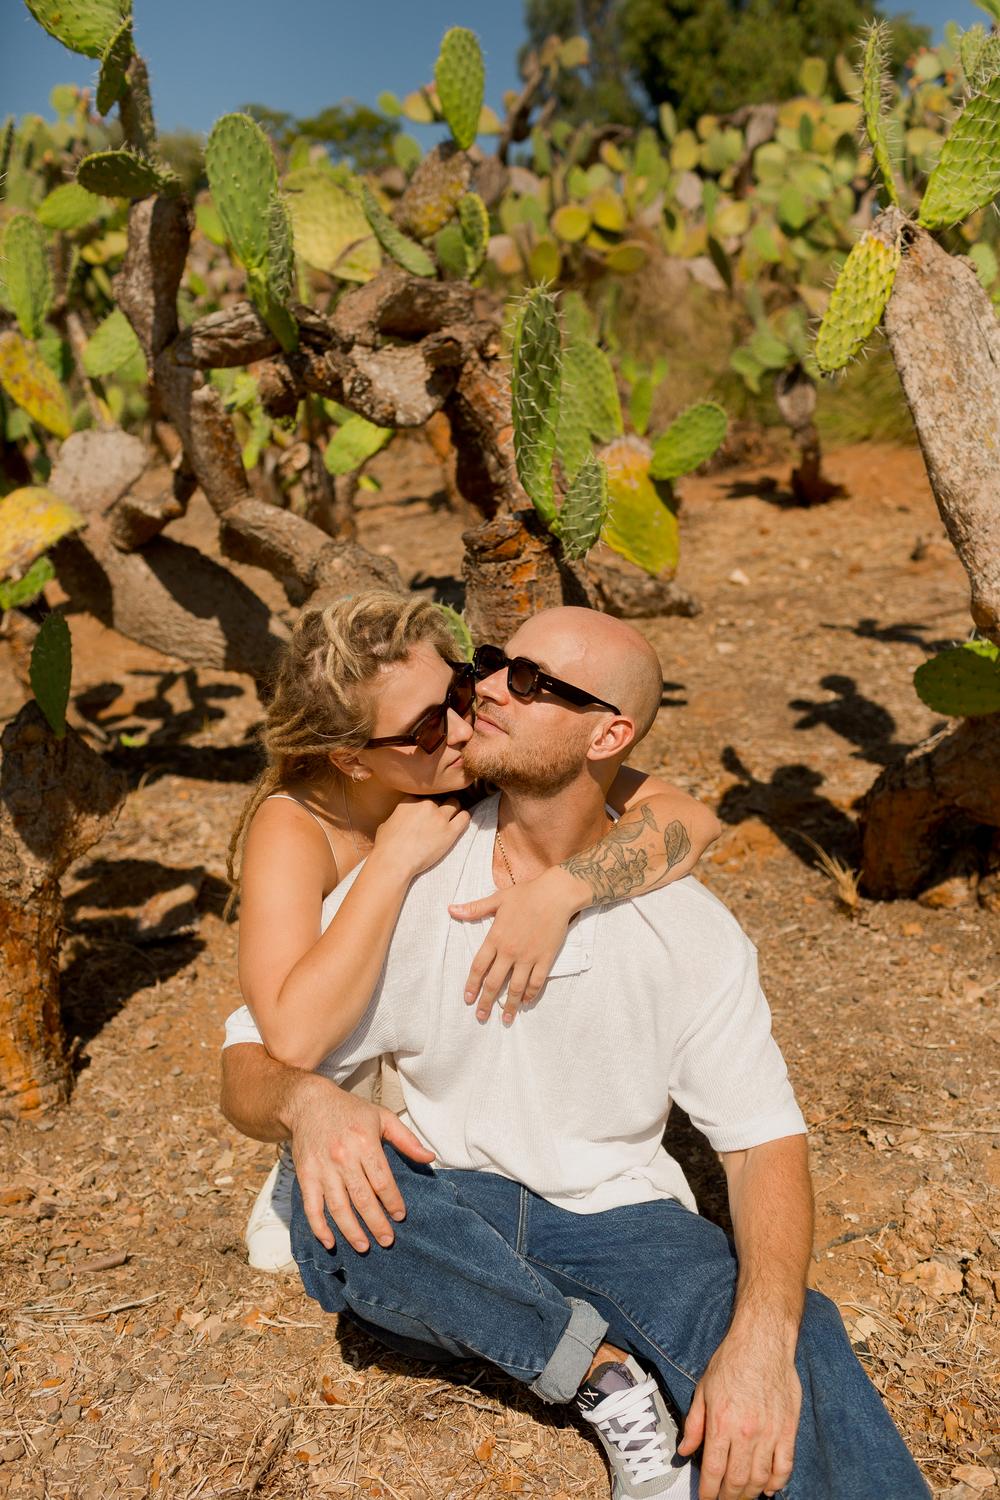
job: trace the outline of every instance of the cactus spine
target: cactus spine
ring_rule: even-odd
[[[457,145],[465,151],[471,146],[477,134],[484,93],[485,71],[480,45],[474,33],[463,27],[453,27],[445,33],[435,67],[435,81],[442,111]]]

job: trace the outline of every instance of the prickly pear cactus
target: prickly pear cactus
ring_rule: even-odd
[[[95,330],[89,339],[83,353],[83,363],[86,373],[93,378],[102,378],[110,375],[121,369],[142,352],[138,339],[131,325],[123,312],[116,308]]]
[[[434,250],[439,266],[446,276],[456,279],[464,279],[470,274],[468,249],[458,220],[452,220],[436,233],[434,240]]]
[[[513,348],[511,396],[516,466],[521,484],[545,522],[551,526],[556,518],[552,464],[555,453],[558,422],[562,365],[560,324],[555,297],[543,286],[535,286],[526,293],[518,313]]]
[[[455,641],[458,659],[462,661],[471,661],[474,649],[474,642],[471,632],[463,615],[447,604],[439,603],[435,606],[444,617],[445,622]]]
[[[121,24],[110,39],[102,57],[96,98],[97,112],[105,116],[118,100],[124,89],[128,67],[134,52],[131,19],[129,15]]]
[[[436,271],[435,262],[423,247],[403,233],[392,221],[385,212],[366,183],[362,189],[362,201],[367,220],[383,249],[400,265],[411,274],[419,276],[434,276]]]
[[[72,649],[69,628],[63,615],[57,610],[47,615],[40,628],[32,649],[29,672],[31,688],[56,738],[62,738],[65,734],[66,713],[71,685]]]
[[[898,195],[893,174],[883,114],[883,101],[887,86],[888,70],[887,60],[888,52],[887,43],[888,31],[884,23],[875,22],[869,28],[864,50],[862,78],[862,103],[865,127],[873,153],[874,162],[880,174],[886,194],[892,203],[898,204]]]
[[[383,448],[393,435],[394,429],[380,427],[357,414],[347,418],[327,445],[324,456],[324,462],[328,472],[335,476],[349,474],[360,468],[367,460]]]
[[[50,491],[40,487],[26,487],[15,490],[0,500],[0,577],[22,576],[35,560],[57,543],[62,537],[84,525],[84,517]]]
[[[63,388],[35,345],[25,341],[16,332],[8,331],[0,335],[0,385],[9,397],[34,421],[59,438],[68,437],[72,429],[72,418]]]
[[[311,266],[347,281],[363,282],[371,279],[381,264],[380,250],[359,199],[322,167],[304,167],[288,174],[284,181],[288,209],[291,215],[296,252]]]
[[[425,156],[414,172],[400,200],[399,215],[402,226],[419,240],[429,240],[451,219],[467,189],[471,175],[471,164],[467,155],[450,142],[442,142]]]
[[[680,414],[671,425],[655,442],[649,467],[650,476],[654,479],[670,481],[692,472],[711,457],[722,443],[727,429],[726,412],[714,402],[704,402],[692,406]]]
[[[575,339],[568,342],[563,359],[563,386],[570,387],[580,404],[589,434],[599,442],[608,442],[623,432],[623,421],[615,376],[607,355],[592,341]]]
[[[131,0],[25,0],[28,9],[40,25],[68,49],[93,58],[101,58],[124,17],[131,15]]]
[[[930,175],[920,207],[918,221],[921,226],[932,230],[943,229],[959,222],[991,202],[1000,192],[1000,76],[994,76],[986,84],[982,93],[971,99],[950,129],[936,166]]]
[[[8,223],[3,237],[2,248],[7,299],[25,336],[30,339],[37,339],[41,336],[53,299],[53,282],[46,234],[38,220],[27,214],[16,214]]]
[[[435,82],[442,112],[458,146],[466,151],[473,143],[477,133],[484,92],[485,72],[481,48],[474,33],[463,27],[453,27],[445,33],[435,67]]]
[[[67,182],[55,187],[39,204],[36,213],[40,222],[48,229],[70,232],[92,222],[106,206],[100,197],[89,192],[77,182]]]
[[[650,446],[643,439],[625,435],[600,451],[599,457],[608,470],[609,509],[602,533],[603,541],[619,554],[654,576],[676,568],[679,555],[679,535],[676,517],[660,498],[649,474]]]
[[[955,717],[974,717],[1000,712],[1000,648],[987,641],[970,641],[939,654],[916,668],[913,681],[918,695],[925,704],[936,712]]]
[[[604,464],[591,453],[587,457],[566,493],[559,512],[557,532],[566,556],[571,560],[582,559],[598,540],[608,512],[608,472]]]
[[[287,308],[294,290],[294,254],[291,222],[288,209],[282,195],[275,189],[268,204],[268,255],[263,277],[263,288],[255,299],[268,325],[287,354],[298,347],[298,325]],[[251,287],[260,273],[253,271],[247,275]]]
[[[858,353],[879,323],[892,290],[900,258],[899,239],[889,244],[867,231],[851,250],[840,272],[818,332],[815,349],[816,360],[821,370],[831,373],[842,368]]]
[[[110,150],[92,154],[81,161],[77,174],[77,182],[90,193],[117,198],[140,199],[177,185],[173,176],[159,164],[148,158],[126,150]]]
[[[263,271],[267,263],[270,240],[270,207],[278,188],[277,171],[269,142],[263,131],[249,115],[236,113],[223,116],[213,126],[206,146],[205,159],[210,191],[228,238],[245,269]]]

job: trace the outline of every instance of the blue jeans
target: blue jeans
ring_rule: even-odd
[[[722,1229],[672,1200],[658,1200],[587,1215],[571,1214],[498,1174],[434,1169],[413,1163],[387,1146],[386,1153],[406,1204],[407,1218],[395,1226],[395,1244],[358,1254],[338,1235],[330,1252],[314,1237],[303,1212],[298,1184],[293,1196],[292,1247],[307,1293],[329,1312],[344,1313],[395,1350],[421,1358],[480,1358],[498,1366],[549,1402],[570,1401],[603,1339],[629,1350],[658,1381],[679,1413],[687,1413],[697,1383],[728,1328],[736,1281],[735,1251]],[[872,1385],[856,1360],[834,1303],[809,1291],[796,1356],[803,1397],[792,1476],[782,1500],[927,1500],[929,1491]]]

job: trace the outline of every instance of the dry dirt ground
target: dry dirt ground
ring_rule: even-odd
[[[609,1491],[600,1452],[576,1424],[488,1371],[409,1369],[316,1310],[295,1281],[250,1272],[241,1239],[246,1214],[274,1151],[239,1138],[216,1111],[217,1055],[223,1018],[234,1004],[235,929],[222,923],[224,844],[255,764],[256,699],[244,678],[186,671],[76,615],[75,709],[103,732],[130,774],[131,795],[114,831],[66,879],[65,1016],[80,1068],[71,1106],[40,1125],[0,1128],[0,1283],[4,1308],[0,1371],[0,1490],[14,1498],[271,1496],[604,1497]],[[726,832],[699,872],[758,943],[778,1034],[811,1129],[818,1216],[812,1279],[838,1301],[856,1349],[940,1496],[1000,1498],[995,1374],[998,1350],[1000,1146],[995,1101],[1000,917],[972,903],[953,909],[864,902],[848,916],[804,835],[851,865],[857,854],[852,804],[884,765],[933,726],[910,686],[912,670],[928,652],[967,633],[965,579],[940,530],[916,450],[867,447],[836,452],[829,466],[849,497],[808,513],[785,504],[786,464],[692,479],[684,485],[682,582],[702,599],[703,614],[644,624],[664,663],[664,709],[636,761],[664,773],[719,808]],[[363,541],[394,556],[408,580],[454,597],[462,523],[434,496],[438,480],[390,449],[382,458],[385,489],[364,499]],[[688,1126],[670,1127],[706,1212],[724,1214],[719,1171]],[[10,716],[23,697],[16,654],[0,642],[0,716]],[[206,528],[197,508],[184,527]]]

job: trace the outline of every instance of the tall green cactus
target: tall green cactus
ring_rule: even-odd
[[[11,218],[4,233],[2,246],[7,297],[24,335],[33,340],[40,338],[53,301],[53,284],[47,237],[41,224],[31,215],[20,213]]]
[[[518,476],[524,489],[547,525],[552,525],[556,518],[552,464],[556,451],[562,365],[561,334],[556,298],[541,284],[527,291],[519,309],[514,337],[511,392],[515,455]]]
[[[457,145],[465,151],[472,146],[476,137],[483,100],[485,72],[481,48],[474,33],[463,27],[453,27],[445,33],[435,67],[435,81],[442,111]]]

